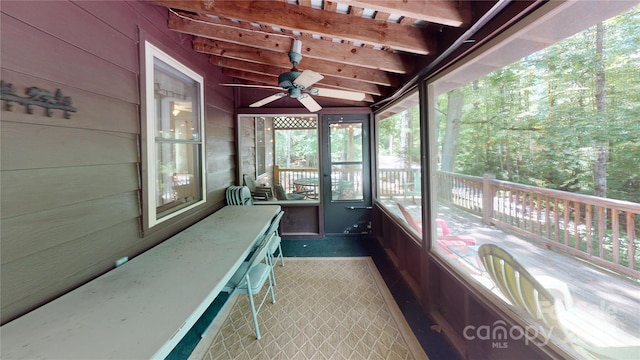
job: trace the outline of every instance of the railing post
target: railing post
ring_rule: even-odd
[[[495,175],[491,174],[484,174],[483,177],[482,200],[482,220],[484,224],[491,224],[491,219],[493,212],[493,205],[494,201],[493,189],[491,185],[491,181],[496,179]]]
[[[281,183],[280,178],[280,168],[278,165],[274,165],[274,171],[273,180],[274,184],[277,183]]]

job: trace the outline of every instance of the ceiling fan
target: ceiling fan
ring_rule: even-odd
[[[311,87],[314,84],[324,78],[321,74],[311,70],[305,70],[301,72],[296,68],[302,58],[301,51],[302,42],[293,38],[291,51],[288,53],[289,59],[293,66],[291,70],[283,73],[278,76],[278,83],[279,87],[273,86],[252,85],[238,84],[221,84],[227,86],[261,88],[276,89],[282,91],[251,104],[250,107],[259,107],[279,99],[288,95],[289,96],[296,99],[311,112],[320,111],[321,107],[310,95],[317,96],[328,97],[358,101],[362,101],[365,97],[364,93],[342,90]]]

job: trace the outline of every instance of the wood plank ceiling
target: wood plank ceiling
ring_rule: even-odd
[[[480,13],[472,1],[434,0],[342,0],[337,1],[315,0],[264,0],[258,1],[236,0],[231,1],[211,0],[159,0],[153,2],[169,9],[168,27],[173,31],[193,35],[193,49],[210,55],[210,63],[222,68],[223,73],[241,84],[278,86],[278,75],[289,70],[292,66],[287,55],[291,48],[292,39],[301,39],[303,59],[298,66],[299,70],[312,69],[325,77],[316,84],[320,87],[356,91],[366,94],[364,102],[349,105],[368,105],[390,96],[446,49],[470,26]]]

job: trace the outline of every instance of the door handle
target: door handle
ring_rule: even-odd
[[[353,210],[354,210],[364,209],[369,210],[373,208],[370,206],[361,207],[347,206],[346,209]]]

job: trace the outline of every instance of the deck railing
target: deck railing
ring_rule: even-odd
[[[318,168],[283,168],[276,165],[274,168],[274,182],[277,182],[283,185],[283,187],[287,193],[293,192],[295,190],[294,181],[301,178],[318,178]]]
[[[348,167],[345,167],[340,169],[332,171],[331,177],[332,179],[332,192],[339,198],[344,197],[350,199],[362,199],[362,194],[363,188],[361,172],[359,168],[352,169]],[[319,174],[318,168],[283,168],[278,166],[274,166],[274,182],[278,182],[282,184],[286,192],[292,192],[302,190],[297,188],[295,182],[300,179],[315,179],[318,184]]]
[[[543,243],[548,247],[555,247],[588,261],[635,278],[640,278],[640,204],[636,203],[542,188],[497,180],[492,174],[478,177],[442,172],[438,176],[439,199],[482,216],[484,222],[494,224],[499,227],[506,228]]]
[[[497,180],[492,174],[481,177],[439,171],[438,176],[438,199],[482,217],[483,222],[516,232],[529,239],[542,242],[546,247],[555,247],[593,263],[635,278],[640,279],[640,204],[636,203],[542,188]],[[407,184],[415,182],[415,169],[379,169],[377,195],[381,198],[408,197]],[[306,177],[318,177],[318,168],[277,168],[274,178],[293,191],[293,180]]]
[[[412,170],[400,169],[378,169],[378,196],[385,197],[404,196],[406,189],[406,184],[413,183],[416,179],[414,178],[416,169]]]

